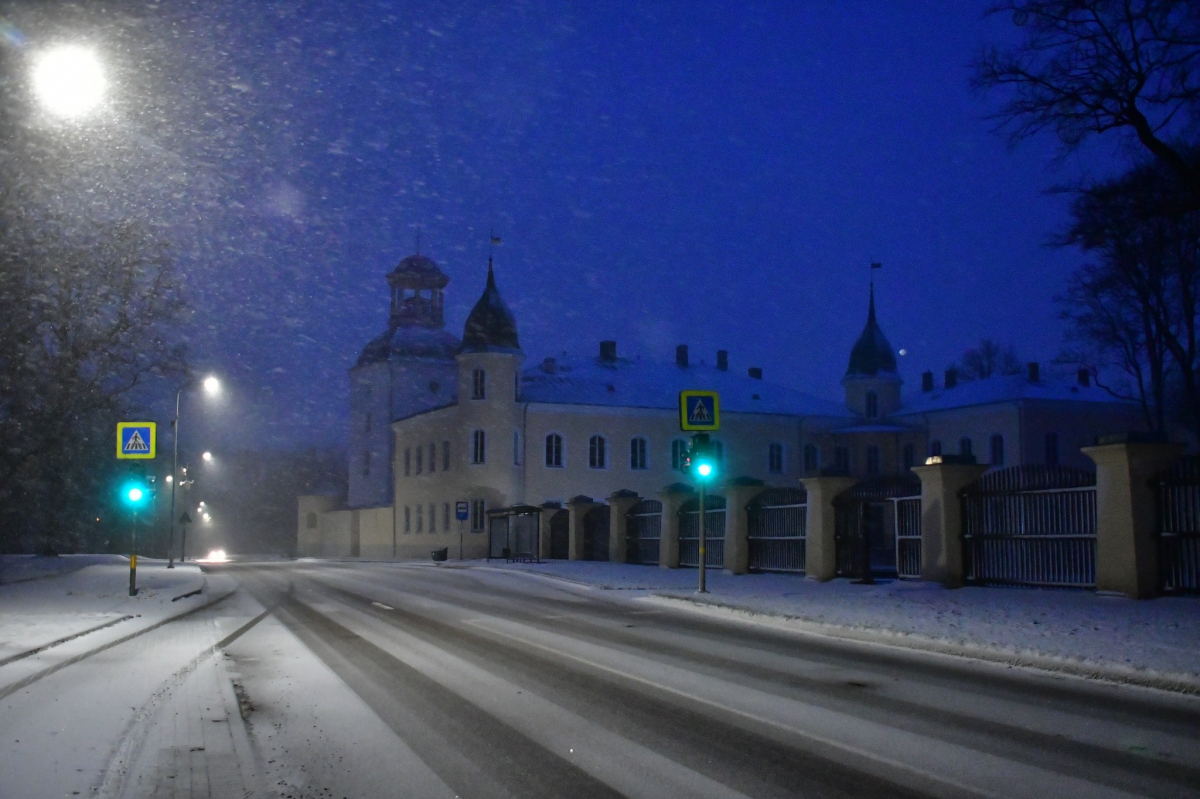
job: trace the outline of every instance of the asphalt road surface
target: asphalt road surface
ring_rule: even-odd
[[[561,797],[762,797],[1043,796],[1047,797],[1200,796],[1200,700],[1186,697],[872,645],[838,641],[658,606],[627,595],[537,577],[471,568],[353,564],[242,564],[225,569],[267,612],[226,649],[253,739],[274,772],[309,768],[307,795],[333,795],[319,790],[320,760],[334,761],[364,796]]]

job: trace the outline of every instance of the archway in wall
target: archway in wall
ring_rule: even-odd
[[[584,534],[583,551],[584,558],[588,560],[603,561],[609,561],[610,508],[607,504],[590,509],[584,516],[583,521]]]
[[[550,559],[569,559],[569,512],[565,509],[560,509],[553,514],[550,520]]]

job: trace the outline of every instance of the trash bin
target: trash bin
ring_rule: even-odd
[[[432,550],[431,555],[433,561],[438,562],[443,562],[448,560],[448,547],[443,547],[443,548]]]

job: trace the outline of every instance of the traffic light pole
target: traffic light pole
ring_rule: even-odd
[[[136,578],[137,554],[136,543],[137,513],[135,509],[133,516],[131,538],[131,551],[130,564],[129,587],[129,596],[133,597],[137,595]]]
[[[704,482],[700,482],[699,487],[699,560],[698,564],[699,574],[699,580],[698,593],[708,593],[706,587],[706,503]]]

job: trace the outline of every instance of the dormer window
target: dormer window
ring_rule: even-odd
[[[865,397],[865,418],[872,419],[878,418],[878,394],[874,391],[867,391]]]
[[[486,397],[486,374],[484,369],[474,369],[472,375],[472,389],[471,400],[484,400]]]

